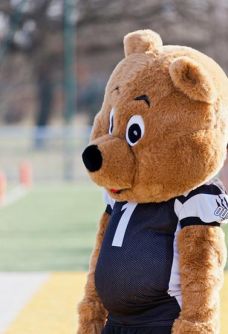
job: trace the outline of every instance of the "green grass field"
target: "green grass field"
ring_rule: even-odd
[[[89,256],[94,242],[97,225],[101,213],[104,207],[102,196],[102,191],[96,187],[91,185],[63,185],[52,186],[36,186],[23,198],[8,207],[0,208],[0,271],[85,271],[88,267]]]
[[[79,271],[87,269],[90,253],[94,242],[97,223],[103,207],[102,198],[102,192],[97,188],[92,186],[64,185],[57,185],[55,186],[43,186],[35,187],[24,197],[18,201],[6,207],[0,208],[0,271],[55,271],[68,270]]]

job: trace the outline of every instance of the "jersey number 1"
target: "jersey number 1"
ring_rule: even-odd
[[[117,227],[115,234],[113,239],[112,246],[118,247],[122,247],[123,241],[127,227],[129,223],[131,217],[137,205],[137,203],[127,203],[122,207],[121,211],[125,210],[124,211],[123,215],[122,215]]]

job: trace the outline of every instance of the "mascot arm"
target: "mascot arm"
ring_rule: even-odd
[[[83,299],[78,307],[79,317],[79,326],[77,334],[100,334],[104,325],[107,313],[96,291],[94,275],[97,261],[99,254],[105,231],[109,220],[109,215],[106,211],[102,216],[100,221],[99,228],[96,239],[96,244],[91,256],[89,270],[87,278],[87,282],[85,288],[85,294]]]
[[[222,230],[219,226],[201,225],[184,227],[180,232],[178,238],[178,245],[180,257],[180,268],[181,286],[183,302],[181,312],[179,318],[175,321],[172,332],[174,334],[183,334],[187,333],[196,334],[218,334],[219,330],[218,325],[219,321],[219,291],[223,282],[223,272],[226,255],[226,251],[224,239],[224,234]]]

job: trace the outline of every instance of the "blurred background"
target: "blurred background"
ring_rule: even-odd
[[[87,144],[94,116],[100,109],[106,83],[117,62],[123,58],[123,36],[133,30],[149,28],[159,32],[165,44],[177,44],[191,46],[214,58],[228,74],[228,2],[224,0],[126,0],[122,1],[90,0],[0,0],[0,272],[0,293],[2,297],[0,304],[0,333],[17,333],[36,334],[63,333],[75,332],[76,321],[75,314],[76,304],[81,295],[90,254],[95,237],[96,225],[103,207],[101,190],[90,183],[81,161],[81,153]],[[223,334],[228,333],[228,323],[224,316],[228,310],[228,281],[222,295],[223,299],[222,317],[223,323]],[[224,166],[220,176],[228,187],[228,166]]]

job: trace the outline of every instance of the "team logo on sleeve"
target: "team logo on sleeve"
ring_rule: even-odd
[[[215,211],[214,212],[215,215],[220,217],[224,219],[227,219],[228,217],[228,203],[225,197],[220,195],[220,197],[219,195],[217,200],[216,198],[217,207]]]

